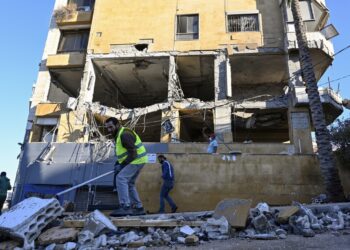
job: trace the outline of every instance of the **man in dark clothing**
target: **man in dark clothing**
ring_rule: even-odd
[[[118,193],[119,204],[119,208],[110,214],[112,216],[140,215],[145,214],[143,206],[135,186],[135,182],[140,173],[141,170],[148,160],[146,150],[139,136],[134,131],[120,125],[119,121],[116,118],[112,117],[106,120],[105,125],[108,131],[112,134],[115,139],[115,144],[117,160],[115,167],[115,173],[116,173],[114,182]]]
[[[1,172],[0,179],[0,214],[1,216],[1,211],[6,200],[7,195],[7,191],[10,190],[11,190],[10,180],[6,177],[6,172]]]
[[[158,212],[160,213],[164,213],[165,211],[165,204],[164,199],[168,202],[171,208],[171,213],[175,213],[177,209],[177,207],[175,203],[171,198],[168,193],[173,189],[174,185],[175,176],[173,167],[163,154],[158,156],[158,161],[160,162],[162,170],[162,175],[163,183],[160,194],[160,207]]]

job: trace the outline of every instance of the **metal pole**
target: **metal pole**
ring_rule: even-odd
[[[110,171],[94,178],[90,180],[86,181],[82,183],[72,187],[66,190],[60,192],[56,194],[56,196],[60,196],[71,191],[76,189],[89,183],[94,181],[111,174],[115,172],[114,171],[113,169],[112,171]]]

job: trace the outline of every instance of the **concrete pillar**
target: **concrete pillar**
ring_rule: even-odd
[[[176,65],[175,58],[174,56],[170,56],[169,59],[169,71],[168,90],[168,102],[172,102],[173,100],[182,99],[184,96],[184,94],[179,84],[179,79],[176,70]]]
[[[291,143],[294,144],[295,149],[295,153],[313,153],[313,149],[311,133],[311,121],[308,107],[297,107],[297,102],[296,93],[295,89],[305,88],[302,78],[300,68],[299,57],[300,56],[296,53],[288,55],[288,62],[289,78],[290,97],[289,104],[288,113],[289,135]]]
[[[214,127],[215,133],[220,142],[230,143],[233,141],[232,132],[232,125],[231,116],[232,110],[230,106],[224,106],[222,107],[216,107],[214,111]]]
[[[231,70],[229,60],[224,52],[220,52],[216,57],[214,61],[214,74],[215,96],[215,100],[222,100],[232,96],[231,85]]]
[[[87,56],[85,65],[84,70],[78,101],[77,109],[76,113],[77,117],[76,122],[77,125],[84,125],[87,121],[85,118],[88,106],[88,105],[92,103],[95,86],[96,78],[92,60],[89,56]]]

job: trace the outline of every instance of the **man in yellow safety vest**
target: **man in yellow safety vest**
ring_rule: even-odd
[[[115,117],[111,117],[106,120],[105,125],[109,133],[113,135],[115,139],[115,145],[117,160],[115,167],[116,174],[115,177],[116,188],[118,193],[119,205],[118,209],[113,212],[109,215],[117,217],[129,215],[140,215],[145,214],[143,206],[135,186],[135,182],[140,173],[141,170],[148,160],[146,150],[140,138],[133,130],[123,127]]]

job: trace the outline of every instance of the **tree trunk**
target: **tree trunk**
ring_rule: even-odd
[[[299,0],[292,0],[291,4],[291,8],[294,20],[295,27],[298,45],[299,47],[301,69],[303,74],[303,78],[306,83],[306,90],[308,95],[312,119],[313,124],[315,128],[316,140],[318,151],[318,157],[319,159],[321,172],[328,197],[332,201],[341,201],[345,200],[344,192],[340,180],[334,157],[330,140],[330,135],[326,125],[323,109],[318,90],[318,88],[311,57],[308,46],[306,34],[301,15]]]

